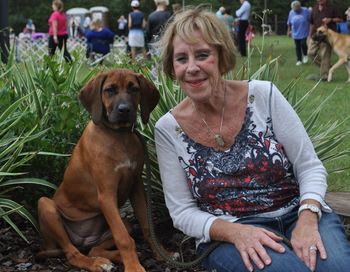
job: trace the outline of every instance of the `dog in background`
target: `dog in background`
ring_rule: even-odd
[[[320,26],[317,30],[313,38],[315,41],[322,42],[326,42],[330,44],[333,50],[338,56],[338,60],[330,69],[328,75],[327,81],[329,82],[332,80],[333,72],[339,67],[343,64],[345,64],[348,74],[348,82],[350,82],[350,35],[340,34],[324,26]]]
[[[79,98],[92,117],[77,144],[64,174],[63,180],[52,199],[45,197],[40,198],[38,202],[38,213],[40,228],[44,243],[43,248],[36,256],[37,260],[64,255],[72,266],[96,272],[113,270],[112,262],[123,262],[125,272],[146,272],[138,258],[134,241],[129,234],[127,227],[120,216],[119,208],[129,199],[141,227],[144,236],[151,246],[149,226],[147,216],[144,186],[141,178],[144,162],[144,146],[133,130],[136,123],[137,111],[139,106],[142,122],[147,123],[151,112],[157,105],[159,98],[159,93],[155,86],[141,74],[137,74],[127,69],[118,69],[99,74],[89,82],[80,92]]]

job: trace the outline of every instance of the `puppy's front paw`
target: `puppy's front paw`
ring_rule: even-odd
[[[112,264],[103,264],[99,266],[103,269],[103,272],[115,272],[116,270],[115,266]]]

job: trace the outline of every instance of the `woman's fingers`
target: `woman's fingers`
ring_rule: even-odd
[[[264,229],[263,231],[268,235],[262,238],[262,244],[267,246],[274,250],[275,251],[280,253],[284,253],[285,251],[285,250],[284,246],[280,243],[278,243],[284,239],[274,233]]]
[[[277,252],[284,253],[285,249],[278,241],[282,240],[282,238],[269,231],[264,230],[258,234],[255,238],[254,243],[251,239],[248,243],[248,241],[242,241],[242,245],[240,250],[243,261],[245,265],[249,271],[253,271],[252,261],[259,269],[263,269],[266,265],[270,265],[272,261],[265,248],[265,247],[269,247]]]
[[[243,262],[248,270],[248,271],[252,272],[253,270],[253,266],[250,260],[250,257],[247,251],[240,252],[241,254],[241,255]]]

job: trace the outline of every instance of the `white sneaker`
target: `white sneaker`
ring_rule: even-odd
[[[301,61],[297,61],[296,64],[296,66],[298,66],[302,65],[302,62]]]
[[[308,56],[303,56],[303,60],[301,61],[305,64],[308,63]]]

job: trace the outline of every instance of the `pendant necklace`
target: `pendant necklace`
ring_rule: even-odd
[[[225,81],[224,94],[224,98],[222,110],[221,115],[221,121],[219,131],[218,133],[214,133],[209,126],[202,115],[197,109],[193,101],[192,102],[193,106],[195,110],[200,116],[203,122],[207,128],[209,133],[211,133],[214,137],[215,143],[220,147],[224,147],[225,143],[222,135],[221,134],[222,127],[223,123],[225,107],[226,97],[226,83]]]

